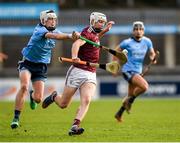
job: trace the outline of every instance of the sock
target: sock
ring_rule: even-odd
[[[121,106],[121,107],[118,112],[123,112],[125,109],[125,107]]]
[[[17,110],[14,110],[14,118],[19,120],[19,118],[21,111]]]
[[[137,96],[131,96],[129,99],[129,103],[133,103],[136,97]]]
[[[81,121],[78,119],[74,119],[74,121],[73,125],[75,125],[79,126]]]
[[[121,106],[121,107],[117,113],[117,115],[121,116],[125,109],[125,107]]]
[[[55,97],[57,96],[57,91],[54,95],[52,92],[53,96],[51,98],[52,101],[55,101]]]
[[[53,101],[56,99],[54,98],[58,95],[53,95],[52,100]]]

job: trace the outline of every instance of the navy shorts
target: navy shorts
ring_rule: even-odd
[[[31,74],[31,80],[32,82],[40,80],[45,82],[47,78],[47,64],[43,63],[36,63],[29,61],[25,59],[26,60],[20,61],[19,60],[18,67],[19,72],[23,70],[28,70]]]
[[[132,78],[135,74],[139,74],[139,73],[132,71],[126,71],[128,72],[123,72],[122,74],[125,80],[129,82],[130,84],[132,79]]]

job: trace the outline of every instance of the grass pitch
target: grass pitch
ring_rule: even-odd
[[[81,125],[86,130],[83,134],[79,136],[68,136],[68,130],[71,126],[77,108],[80,103],[74,101],[69,108],[63,110],[58,107],[54,104],[46,109],[41,109],[40,104],[36,110],[31,110],[27,102],[21,116],[20,124],[21,126],[17,129],[13,130],[10,128],[10,124],[13,117],[13,112],[14,102],[0,102],[0,142],[6,141],[7,142],[74,142],[140,142],[180,142],[180,98],[164,99],[152,99],[138,98],[135,102],[132,109],[132,113],[128,115],[126,112],[124,115],[124,123],[117,123],[115,119],[114,120],[114,115],[118,109],[121,104],[121,99],[117,98],[115,99],[103,99],[91,102],[90,108],[86,116]]]

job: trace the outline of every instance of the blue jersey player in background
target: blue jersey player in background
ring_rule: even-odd
[[[55,40],[59,40],[72,39],[76,40],[79,36],[79,33],[75,32],[75,34],[67,34],[59,32],[56,30],[57,20],[57,16],[53,10],[45,10],[40,13],[40,23],[36,26],[32,35],[26,47],[22,49],[22,53],[23,59],[19,62],[19,66],[18,68],[19,72],[20,84],[20,88],[16,96],[15,103],[14,117],[12,122],[11,124],[11,128],[14,129],[18,127],[19,125],[19,117],[23,107],[25,100],[27,94],[28,96],[28,90],[31,79],[33,90],[30,91],[30,105],[31,109],[35,109],[38,103],[42,102],[44,91],[44,82],[46,81],[47,75],[47,64],[49,64],[51,59],[52,50],[55,46]]]
[[[128,59],[127,63],[123,65],[122,69],[122,73],[124,78],[128,83],[128,94],[123,100],[123,101],[122,105],[118,111],[115,115],[115,117],[120,123],[122,120],[122,115],[125,109],[129,114],[131,107],[131,106],[134,101],[136,97],[145,92],[148,88],[148,84],[146,80],[141,76],[143,65],[144,59],[146,55],[147,51],[149,53],[149,57],[153,64],[156,64],[155,55],[155,53],[153,47],[152,41],[148,38],[144,36],[144,26],[143,22],[139,21],[137,21],[133,23],[133,36],[130,38],[123,40],[116,48],[116,50],[120,50],[121,51],[125,49],[128,51]]]

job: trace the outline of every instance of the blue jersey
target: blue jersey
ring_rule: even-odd
[[[152,41],[148,38],[144,36],[145,37],[142,37],[141,41],[137,41],[133,38],[130,38],[125,40],[121,42],[119,46],[120,46],[121,49],[126,49],[128,52],[128,59],[127,63],[123,65],[122,70],[122,72],[132,71],[137,73],[141,73],[142,71],[143,64],[145,56],[148,50],[149,50],[154,47],[153,46]]]
[[[53,47],[54,49],[55,45],[55,40],[53,39],[45,38],[45,34],[49,32],[42,24],[38,24],[35,28],[33,34],[30,39],[26,47],[23,48],[22,53],[24,58],[32,62],[37,63],[46,63],[46,64],[50,63],[51,57],[51,53]],[[56,30],[54,30],[53,33],[60,33]]]

